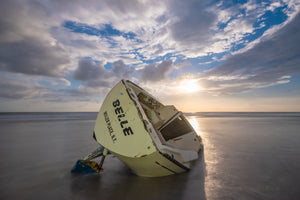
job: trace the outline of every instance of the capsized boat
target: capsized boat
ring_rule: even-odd
[[[101,107],[97,117],[94,129],[94,139],[101,145],[99,149],[83,159],[78,161],[72,170],[73,172],[84,171],[91,171],[100,172],[106,155],[111,153],[127,165],[136,175],[147,177],[154,177],[165,176],[184,172],[190,170],[192,161],[198,160],[199,154],[203,147],[201,138],[195,131],[183,114],[172,105],[164,105],[150,94],[140,87],[132,82],[127,80],[121,80],[107,95]],[[90,160],[102,155],[101,163],[99,164]]]

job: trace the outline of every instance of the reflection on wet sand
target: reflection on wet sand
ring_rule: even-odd
[[[203,133],[201,132],[199,123],[196,117],[192,116],[193,117],[187,117],[187,118],[189,122],[192,126],[198,135],[202,136]]]
[[[0,199],[102,199],[204,199],[214,200],[219,199],[256,199],[260,200],[269,199],[299,199],[300,193],[300,164],[299,160],[300,156],[299,135],[300,125],[299,121],[300,113],[262,113],[208,113],[189,116],[194,124],[204,143],[204,150],[189,172],[173,176],[157,178],[143,178],[135,175],[120,161],[116,157],[108,156],[104,164],[104,172],[99,175],[71,175],[70,170],[79,157],[95,149],[99,146],[92,138],[91,130],[94,126],[94,119],[77,113],[74,120],[74,114],[51,114],[51,118],[59,118],[59,120],[48,120],[48,114],[45,119],[37,115],[24,115],[24,120],[9,116],[9,121],[0,119],[1,132],[0,137]]]
[[[221,187],[217,173],[218,173],[217,168],[219,160],[219,156],[220,156],[218,148],[210,141],[210,132],[207,132],[208,128],[207,130],[206,123],[202,120],[204,119],[196,116],[190,116],[187,118],[197,133],[197,134],[201,136],[204,149],[202,156],[203,161],[203,165],[205,165],[205,177],[203,177],[203,182],[205,182],[205,193],[208,198],[209,199],[214,196],[214,192],[216,191],[216,188]],[[195,166],[195,168],[199,168],[201,166]],[[205,157],[205,161],[204,163],[204,159]]]
[[[196,199],[206,199],[204,187],[205,171],[205,164],[203,159],[200,159],[194,163],[193,169],[186,173],[164,177],[152,178],[139,177],[131,173],[128,168],[115,158],[112,158],[107,165],[108,170],[99,175],[72,175],[71,188],[72,192],[75,196],[73,197],[79,197],[91,199],[159,199]]]
[[[204,159],[204,154],[201,150],[198,160],[194,162],[190,171],[186,173],[164,177],[148,178],[137,176],[130,171],[131,170],[115,157],[111,156],[106,161],[104,165],[104,172],[99,175],[71,175],[71,179],[70,188],[74,198],[99,199],[157,199],[155,200],[164,199],[206,199],[205,188],[206,165]],[[200,126],[196,118],[188,118],[188,119],[194,128],[201,137]]]

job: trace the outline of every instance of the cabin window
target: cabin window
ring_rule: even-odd
[[[180,117],[177,117],[160,131],[164,139],[167,141],[174,138],[184,135],[193,131],[193,130],[187,123],[184,119],[179,116]]]

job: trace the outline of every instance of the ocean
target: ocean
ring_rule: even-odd
[[[115,157],[109,154],[104,163],[104,171],[100,174],[71,174],[70,171],[77,160],[88,154],[99,146],[92,138],[92,134],[97,113],[0,113],[0,199],[52,199],[156,199],[182,199],[187,200],[202,199],[213,200],[236,199],[241,200],[245,199],[296,200],[300,200],[300,113],[189,113],[185,114],[203,140],[204,150],[189,172],[177,175],[155,178],[145,178],[136,176],[120,161]]]

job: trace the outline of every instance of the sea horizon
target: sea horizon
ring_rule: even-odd
[[[18,120],[18,121],[22,120],[26,121],[33,120],[76,120],[94,120],[97,118],[98,112],[0,112],[0,120]],[[300,112],[182,112],[187,117],[191,117],[191,116],[203,118],[213,118],[234,117],[242,118],[247,117],[300,117]]]
[[[214,113],[227,114],[286,114],[295,114],[299,113],[300,115],[300,111],[200,111],[190,112],[186,112],[180,111],[184,114],[189,116],[190,115],[212,114]],[[100,111],[11,111],[7,112],[0,112],[0,115],[19,114],[57,114],[55,113],[62,114],[81,113],[97,113]]]

